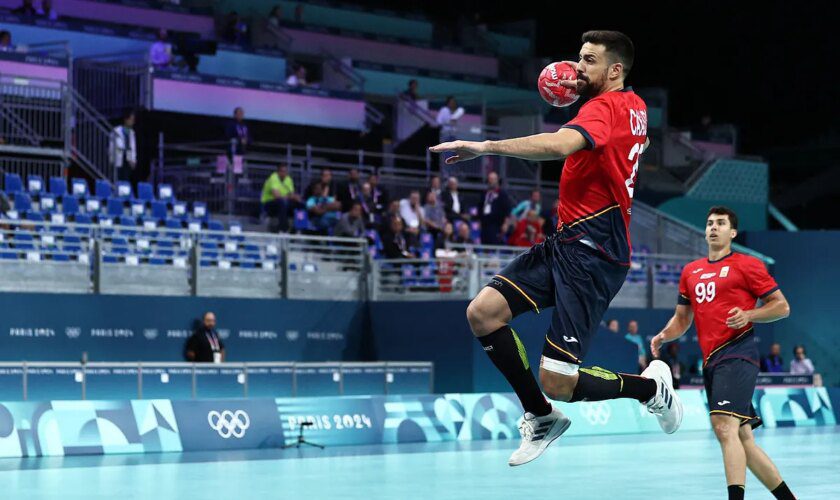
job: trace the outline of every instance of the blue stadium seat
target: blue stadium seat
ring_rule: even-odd
[[[62,249],[64,252],[73,253],[77,253],[81,252],[81,240],[79,236],[72,235],[68,235],[63,238]]]
[[[156,243],[156,249],[155,253],[160,256],[168,257],[172,257],[174,254],[174,243],[169,240],[161,240]]]
[[[20,176],[16,174],[10,173],[6,173],[4,179],[4,191],[8,194],[16,193],[23,191],[23,184]]]
[[[136,217],[140,217],[144,216],[146,212],[146,208],[145,203],[139,201],[139,200],[135,200],[130,203],[130,214]]]
[[[173,217],[184,219],[188,216],[187,209],[187,204],[184,202],[175,202],[172,206],[172,211]]]
[[[166,265],[167,263],[167,259],[163,257],[161,257],[151,256],[148,261],[150,265]]]
[[[70,261],[70,257],[68,254],[64,253],[56,253],[52,254],[52,260],[55,261],[62,262],[66,262]]]
[[[71,190],[70,194],[75,197],[87,197],[89,194],[87,181],[82,178],[71,178]]]
[[[256,267],[255,262],[250,260],[246,260],[239,262],[239,267],[245,269],[252,269]],[[246,258],[248,258],[247,255]]]
[[[132,190],[130,182],[124,181],[118,181],[117,183],[115,196],[116,198],[126,200],[132,198]]]
[[[43,194],[40,199],[40,211],[44,213],[50,213],[58,210],[56,199],[56,196],[51,194]]]
[[[158,218],[151,216],[153,217],[142,217],[142,225],[146,231],[152,231],[158,227],[163,219]],[[153,231],[151,234],[155,234]]]
[[[165,220],[168,216],[166,203],[162,201],[152,201],[151,206],[151,216],[156,219],[161,220]]]
[[[158,200],[167,201],[175,201],[174,192],[170,184],[158,184]],[[138,197],[139,195],[139,183],[138,185]]]
[[[224,231],[225,229],[223,223],[217,220],[210,219],[207,224],[207,228],[212,231]]]
[[[85,200],[85,204],[84,209],[88,214],[95,215],[99,213],[102,209],[102,200],[95,198],[89,198]]]
[[[153,187],[150,183],[144,182],[139,182],[137,185],[137,197],[136,199],[147,202],[154,200],[154,196]]]
[[[95,184],[96,195],[98,198],[105,199],[110,198],[112,194],[112,187],[110,183],[106,180],[98,179]]]
[[[192,216],[197,219],[206,219],[208,216],[207,207],[206,203],[202,202],[193,202],[192,207],[193,208],[192,212]]]
[[[31,195],[39,195],[44,192],[45,188],[44,182],[42,176],[32,174],[27,177],[27,192]]]
[[[14,209],[22,215],[23,213],[32,209],[32,202],[30,196],[22,191],[17,191],[14,196]]]
[[[124,205],[122,200],[115,198],[109,198],[107,202],[107,215],[111,217],[118,217],[123,215],[124,209]]]
[[[183,223],[181,220],[172,218],[167,218],[165,221],[165,226],[170,229],[183,229]]]
[[[68,215],[75,215],[79,213],[79,203],[78,199],[72,196],[64,196],[61,200],[61,213]]]
[[[128,253],[128,243],[125,237],[113,237],[111,240],[112,247],[111,248],[111,252],[115,254],[121,254],[123,255]]]
[[[30,221],[37,222],[43,222],[46,220],[45,219],[42,213],[34,211],[28,211],[26,214],[26,219]]]
[[[86,214],[80,214],[82,213],[75,215],[74,220],[77,224],[91,224],[92,222],[90,215]]]
[[[120,233],[127,236],[133,236],[137,234],[137,231],[133,229],[124,229],[127,228],[135,228],[137,224],[135,218],[130,216],[122,216],[118,218],[118,224],[120,227]]]
[[[33,242],[34,240],[32,234],[22,233],[15,233],[13,239],[15,249],[20,250],[34,250],[35,248]]]
[[[57,197],[64,196],[67,192],[67,183],[65,178],[61,177],[50,177],[50,192]]]

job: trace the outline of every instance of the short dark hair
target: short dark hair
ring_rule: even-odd
[[[631,39],[623,33],[617,31],[601,30],[592,30],[584,33],[581,39],[583,43],[590,43],[604,46],[607,52],[623,64],[623,74],[625,77],[629,74],[634,62],[635,52],[634,45]]]
[[[731,227],[736,230],[738,229],[738,217],[736,213],[731,209],[725,206],[714,206],[709,209],[707,214],[707,218],[712,215],[726,215],[728,216]]]
[[[803,354],[807,354],[805,347],[806,346],[799,344],[801,345],[796,345],[793,350],[794,357],[796,354],[797,350],[801,349],[803,350]]]

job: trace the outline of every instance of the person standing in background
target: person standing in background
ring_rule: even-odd
[[[638,331],[638,322],[635,320],[631,320],[627,326],[628,331],[624,338],[638,347],[638,358],[639,374],[647,367],[647,359],[645,347],[645,343]]]
[[[137,164],[137,156],[136,135],[134,130],[135,120],[135,112],[130,110],[124,113],[122,124],[114,128],[111,133],[109,141],[109,159],[112,168],[116,170],[116,176],[118,180],[124,181],[137,182],[133,179]]]
[[[487,176],[487,181],[488,187],[484,197],[483,204],[480,210],[481,218],[481,233],[480,240],[482,244],[493,245],[502,245],[506,242],[503,233],[503,226],[510,213],[511,207],[510,199],[505,191],[501,189],[500,184],[499,177],[496,172],[491,171]]]
[[[185,357],[187,361],[194,362],[223,363],[226,356],[225,346],[216,329],[216,318],[214,313],[209,311],[204,314],[202,324],[192,335],[186,342],[185,351]]]
[[[530,198],[521,202],[512,210],[512,214],[518,220],[524,219],[527,215],[529,211],[535,211],[538,215],[542,213],[541,206],[541,192],[537,189],[533,189]]]
[[[244,121],[244,110],[241,106],[234,109],[234,115],[233,120],[228,123],[225,131],[225,135],[229,143],[233,143],[234,154],[241,155],[245,154],[252,140],[248,125]]]
[[[619,321],[616,319],[610,319],[607,323],[607,329],[613,333],[619,333],[620,327]]]
[[[781,347],[779,343],[772,343],[770,354],[761,360],[761,371],[769,373],[780,373],[784,372],[784,362],[781,356]]]

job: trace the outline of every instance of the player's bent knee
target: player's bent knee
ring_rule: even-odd
[[[506,324],[510,317],[505,317],[505,312],[501,306],[507,306],[504,303],[500,305],[485,295],[480,294],[476,298],[471,301],[467,308],[467,319],[473,332],[477,336],[482,336],[491,333]]]
[[[576,376],[564,375],[540,369],[540,380],[543,391],[549,398],[559,401],[568,401],[572,397],[577,380]]]

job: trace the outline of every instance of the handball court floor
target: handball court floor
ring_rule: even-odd
[[[710,431],[665,434],[560,438],[539,460],[517,468],[507,467],[507,458],[517,443],[511,441],[335,447],[324,450],[262,450],[14,459],[0,459],[0,498],[7,499],[296,499],[480,499],[553,498],[576,499],[696,499],[725,498],[726,493],[719,447]],[[758,441],[776,462],[786,480],[800,499],[840,499],[840,425],[835,427],[762,429],[755,433]],[[772,499],[771,495],[748,473],[746,499]]]

